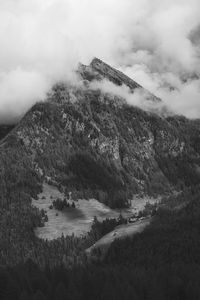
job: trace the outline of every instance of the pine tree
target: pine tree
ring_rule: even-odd
[[[39,290],[34,294],[33,300],[47,300],[46,296]]]
[[[23,291],[20,296],[20,300],[31,300],[31,299],[27,291]]]
[[[60,282],[57,286],[55,292],[55,294],[54,299],[57,300],[67,300],[67,291],[64,284]]]

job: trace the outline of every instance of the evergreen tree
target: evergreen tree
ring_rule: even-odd
[[[46,296],[39,290],[37,291],[36,292],[33,297],[33,300],[47,300]]]
[[[64,284],[61,282],[57,285],[55,292],[54,300],[67,300],[67,291]]]
[[[20,300],[31,300],[31,298],[27,291],[23,291],[20,296]]]

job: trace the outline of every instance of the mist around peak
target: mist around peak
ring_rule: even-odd
[[[182,114],[190,118],[198,118],[200,114],[199,89],[200,85],[199,36],[200,3],[196,0],[186,1],[187,0],[164,1],[132,0],[119,1],[109,0],[53,0],[46,0],[42,1],[36,0],[2,0],[0,4],[0,43],[1,47],[0,60],[0,123],[10,123],[21,118],[26,111],[36,102],[45,99],[47,93],[56,82],[63,81],[76,81],[74,72],[77,68],[79,62],[88,65],[95,56],[121,71],[150,92],[163,100],[166,105],[177,114]]]

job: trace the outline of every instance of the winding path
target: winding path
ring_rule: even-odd
[[[104,236],[93,245],[90,248],[86,249],[86,254],[89,256],[93,256],[93,251],[96,250],[101,250],[101,254],[105,254],[110,246],[112,244],[114,240],[119,239],[123,239],[130,236],[133,236],[134,234],[142,232],[145,228],[145,227],[149,225],[151,221],[151,218],[148,218],[132,223],[125,225],[121,225],[117,227],[111,232],[109,233]]]

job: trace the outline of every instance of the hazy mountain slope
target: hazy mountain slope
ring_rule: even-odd
[[[200,128],[197,123],[178,117],[162,118],[157,115],[146,112],[138,108],[129,106],[121,99],[115,96],[103,93],[99,90],[93,90],[83,87],[75,87],[63,84],[58,84],[53,89],[46,102],[36,104],[26,115],[6,139],[1,147],[2,154],[0,160],[2,180],[0,184],[2,202],[12,198],[12,193],[26,193],[33,196],[38,192],[38,187],[45,179],[65,186],[67,191],[72,191],[82,197],[95,197],[111,206],[126,206],[127,199],[138,193],[151,195],[162,194],[174,188],[198,183],[200,178],[199,168],[200,160],[198,143]],[[128,79],[127,86],[134,83],[124,75],[104,64],[96,67],[94,60],[89,68],[95,68],[96,75],[109,74],[108,78],[120,77],[125,83]],[[7,166],[12,165],[12,170]]]
[[[105,80],[105,79],[113,83],[118,86],[126,86],[131,90],[129,91],[133,93],[135,89],[140,89],[144,92],[147,99],[150,100],[157,102],[157,103],[162,101],[160,99],[151,93],[136,82],[132,79],[118,70],[115,69],[110,66],[99,59],[98,58],[94,58],[89,66],[86,66],[82,64],[79,65],[78,73],[80,74],[83,79],[90,81],[96,80],[98,81]]]
[[[59,83],[54,87],[45,102],[35,104],[19,123],[0,143],[0,225],[1,229],[0,242],[5,245],[0,254],[0,264],[14,264],[29,257],[36,261],[40,259],[39,263],[43,265],[46,258],[50,261],[56,251],[56,261],[52,260],[54,264],[63,260],[63,256],[69,244],[63,244],[62,240],[54,243],[45,245],[35,237],[33,228],[42,224],[41,213],[31,206],[31,197],[36,198],[41,189],[44,181],[64,187],[66,192],[73,191],[73,197],[88,198],[96,198],[112,207],[119,207],[126,206],[128,201],[135,194],[142,194],[155,195],[198,184],[200,179],[200,149],[199,144],[200,130],[199,121],[191,121],[179,116],[165,118],[126,104],[125,100],[113,95],[89,88],[88,79],[83,85],[73,86]],[[73,240],[70,244],[74,250],[78,242]],[[107,71],[115,74],[112,68]],[[103,73],[99,71],[101,77]]]

